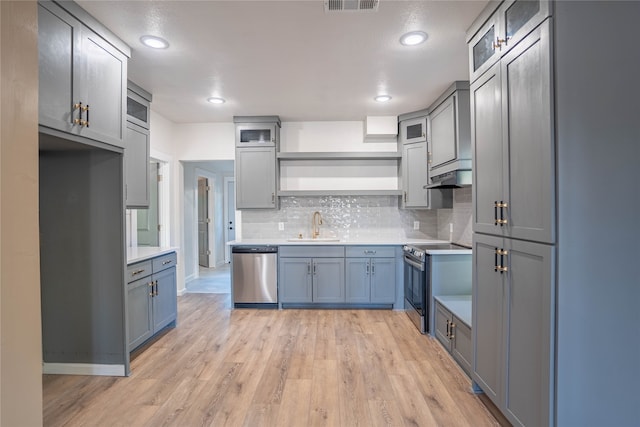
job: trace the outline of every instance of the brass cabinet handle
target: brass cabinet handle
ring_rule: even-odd
[[[449,339],[452,340],[455,338],[454,328],[456,327],[455,323],[451,322],[450,324],[450,328]]]
[[[149,296],[154,297],[154,282],[150,282],[149,281],[148,286],[151,287],[151,293],[150,291]]]
[[[133,271],[131,275],[134,276],[142,273],[146,270],[144,269],[141,269]]]
[[[450,333],[450,322],[447,318],[446,323],[446,336],[449,337]]]
[[[502,273],[506,273],[508,271],[508,267],[504,266],[498,266],[497,268],[497,272],[498,270],[502,275]]]
[[[158,296],[159,295],[158,282],[156,279],[155,284],[155,296]]]
[[[86,119],[84,123],[84,124],[88,129],[89,125],[89,105],[87,105],[84,107],[84,111],[86,111]]]
[[[498,37],[496,37],[496,41],[492,43],[492,46],[494,50],[496,49],[500,49],[501,51],[501,46],[504,44],[506,44],[507,40],[503,39],[501,39]]]

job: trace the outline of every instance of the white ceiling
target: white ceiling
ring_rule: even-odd
[[[79,4],[133,48],[129,65],[129,78],[153,94],[153,109],[170,120],[179,123],[210,122],[230,122],[234,115],[279,115],[283,121],[362,120],[368,115],[396,115],[428,107],[452,81],[468,79],[468,62],[465,35],[467,29],[486,4],[486,0],[458,1],[415,1],[381,0],[378,12],[344,12],[324,13],[323,0],[254,1],[112,1],[80,0]],[[401,46],[398,40],[402,34],[413,30],[423,30],[430,36],[426,43],[412,47]],[[142,45],[138,39],[145,34],[161,36],[172,44],[165,50],[153,50]],[[386,104],[376,103],[372,98],[380,93],[387,93],[394,98]],[[227,102],[221,105],[210,104],[205,100],[211,96],[224,97]]]

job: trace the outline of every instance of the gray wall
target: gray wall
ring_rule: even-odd
[[[186,281],[198,275],[198,242],[196,229],[197,223],[197,196],[196,169],[202,169],[215,176],[215,184],[213,190],[214,204],[213,223],[215,238],[215,261],[216,265],[224,264],[224,251],[225,247],[224,236],[224,177],[233,177],[234,162],[230,160],[220,160],[216,161],[183,162],[184,180],[184,235],[185,277]]]
[[[558,248],[557,292],[558,304],[557,333],[557,426],[640,426],[640,309],[640,273],[638,269],[640,232],[638,213],[640,209],[640,115],[638,106],[640,66],[637,37],[640,2],[555,2],[557,148]],[[616,35],[613,43],[606,34]]]

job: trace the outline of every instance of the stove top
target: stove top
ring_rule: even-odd
[[[416,260],[425,261],[426,257],[425,250],[466,250],[470,249],[470,247],[453,243],[442,243],[440,244],[428,244],[406,245],[403,248],[404,254]]]

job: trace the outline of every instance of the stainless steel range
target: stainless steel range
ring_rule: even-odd
[[[469,248],[464,246],[451,243],[445,243],[442,244],[406,245],[403,248],[404,260],[404,280],[405,310],[409,317],[420,331],[424,334],[428,333],[429,329],[429,310],[431,295],[431,284],[430,257],[427,251],[432,250],[468,250]]]

